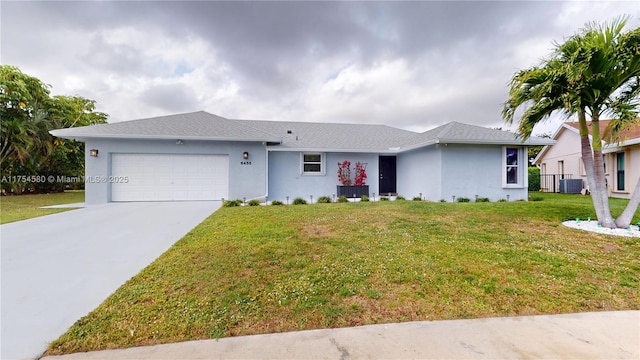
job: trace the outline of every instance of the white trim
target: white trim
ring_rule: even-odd
[[[628,191],[627,187],[628,161],[629,155],[628,157],[628,152],[625,148],[625,150],[619,151],[614,153],[613,159],[615,166],[615,170],[613,173],[614,177],[613,192],[624,193]],[[619,181],[618,177],[619,167],[618,154],[623,154],[623,180],[624,188],[619,190]]]
[[[326,154],[323,152],[319,152],[300,152],[300,174],[304,176],[322,176],[326,175]],[[304,157],[306,155],[320,155],[320,172],[304,172],[304,165],[305,164]]]
[[[626,140],[626,141],[609,144],[603,147],[603,153],[615,153],[619,152],[624,151],[629,147],[633,145],[637,145],[640,144],[640,138],[636,138],[634,139]]]
[[[524,153],[527,151],[523,151],[527,147],[509,146],[503,146],[501,149],[502,164],[501,168],[502,176],[502,188],[526,188],[528,185],[528,169],[526,174],[523,169],[527,168],[527,164]],[[513,184],[507,183],[507,158],[506,153],[507,149],[516,149],[518,162],[517,167],[517,183]]]

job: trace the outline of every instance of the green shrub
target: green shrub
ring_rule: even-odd
[[[253,199],[248,202],[249,207],[250,206],[258,206],[260,205],[260,201],[256,199]]]
[[[390,201],[389,197],[380,197],[380,201]]]
[[[490,199],[485,197],[481,197],[483,198],[479,198],[475,201],[478,202],[490,202]]]
[[[366,195],[362,195],[361,197],[361,201],[364,202],[369,202],[370,200],[368,196]]]
[[[470,202],[470,199],[465,197],[458,197],[456,200],[457,202],[462,203],[466,202]]]
[[[283,205],[283,202],[278,200],[273,200],[271,203],[271,205]]]
[[[540,189],[540,169],[536,167],[529,167],[528,170],[528,190],[531,191],[539,191]]]
[[[414,196],[412,200],[415,201],[422,201],[422,199],[418,196],[415,197]]]
[[[396,198],[396,200],[405,200],[407,199],[402,196],[399,196],[399,194]]]
[[[328,196],[322,196],[318,198],[317,203],[331,203],[332,201],[330,197]]]
[[[304,199],[300,197],[298,197],[294,199],[292,203],[294,205],[302,205],[307,204],[307,201]]]
[[[223,203],[224,208],[225,207],[237,207],[242,205],[242,200],[228,200]]]
[[[506,202],[506,200],[504,199],[499,199],[498,202]]]
[[[339,197],[337,201],[339,203],[344,203],[348,202],[348,200],[346,196],[343,195]]]
[[[444,199],[440,199],[441,204],[442,203],[445,203],[447,201]]]
[[[544,197],[540,196],[533,196],[529,199],[532,201],[543,201],[544,199]]]

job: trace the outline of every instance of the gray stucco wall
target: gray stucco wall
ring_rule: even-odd
[[[474,201],[476,195],[489,198],[492,202],[509,197],[510,201],[528,199],[527,185],[523,181],[523,187],[517,188],[503,188],[502,182],[503,166],[503,147],[496,145],[474,145],[448,144],[448,146],[440,145],[442,164],[441,172],[442,182],[441,198],[452,202],[452,196],[469,198]],[[520,148],[520,171],[519,176],[524,180],[527,174],[526,148]]]
[[[111,153],[134,153],[143,154],[147,153],[164,154],[196,154],[229,155],[229,195],[230,199],[255,198],[266,195],[266,147],[262,143],[254,142],[232,142],[184,140],[183,145],[177,145],[175,140],[135,140],[113,139],[87,139],[85,149],[85,160],[86,168],[85,175],[95,177],[99,176],[106,177],[110,176],[111,162]],[[109,183],[85,183],[85,201],[88,205],[105,203],[111,200],[110,191],[111,187]],[[245,151],[249,152],[249,160],[252,165],[241,165],[242,155]],[[91,157],[89,153],[91,149],[99,149],[99,157]]]
[[[441,156],[439,148],[435,146],[430,146],[398,154],[397,159],[397,193],[409,199],[418,196],[421,192],[423,199],[434,201],[440,200],[441,196]]]
[[[355,163],[359,161],[367,164],[366,172],[368,177],[366,183],[369,187],[370,196],[374,193],[378,194],[378,155],[365,153],[325,153],[325,173],[321,175],[307,175],[301,173],[301,152],[271,151],[269,155],[269,200],[276,200],[285,201],[286,196],[289,196],[290,202],[297,197],[302,197],[309,202],[312,194],[314,203],[319,196],[333,196],[336,192],[338,183],[337,170],[337,163],[346,160],[351,161],[352,175]]]

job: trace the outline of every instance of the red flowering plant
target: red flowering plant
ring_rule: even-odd
[[[354,183],[355,186],[361,186],[366,185],[367,174],[366,173],[366,163],[356,162],[354,170],[355,170],[355,174]]]
[[[355,176],[352,182],[351,177],[351,162],[346,160],[338,163],[338,179],[342,186],[347,186],[352,185],[358,186],[362,186],[366,185],[367,174],[366,173],[366,163],[356,162],[354,169]]]
[[[346,160],[341,163],[339,161],[338,166],[338,179],[343,186],[346,186],[351,185],[351,168],[350,170],[351,163],[347,160]]]

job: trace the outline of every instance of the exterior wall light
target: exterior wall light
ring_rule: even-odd
[[[99,151],[98,149],[91,149],[90,152],[90,156],[93,157],[98,157]]]
[[[243,159],[245,159],[245,160],[249,158],[249,154],[246,150],[244,153],[243,151]]]
[[[176,141],[176,145],[182,145],[184,144],[183,140],[179,139],[177,140]]]

